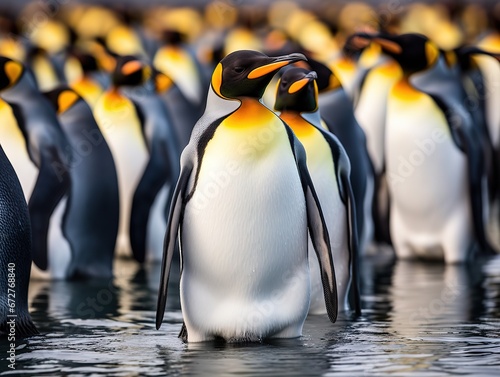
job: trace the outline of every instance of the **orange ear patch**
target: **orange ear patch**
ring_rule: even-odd
[[[79,97],[75,92],[68,90],[64,90],[59,94],[58,101],[58,113],[61,114],[63,113],[73,105],[79,98]]]
[[[222,83],[222,76],[223,68],[221,63],[219,63],[216,67],[213,73],[211,82],[213,89],[220,97],[224,98],[220,91]]]
[[[21,75],[23,71],[23,67],[21,63],[14,61],[7,61],[4,68],[6,74],[9,79],[10,83],[11,84],[15,83],[19,78]]]
[[[272,63],[259,67],[256,68],[249,73],[247,77],[249,79],[254,79],[259,78],[275,71],[282,67],[286,66],[291,62],[287,61],[279,61],[281,62],[276,62]]]
[[[143,64],[140,61],[136,60],[132,60],[134,61],[130,61],[124,64],[121,69],[122,74],[127,75],[129,75],[143,68]]]
[[[434,43],[430,42],[426,42],[425,47],[425,51],[428,64],[428,66],[431,66],[438,58],[440,53],[438,49]]]

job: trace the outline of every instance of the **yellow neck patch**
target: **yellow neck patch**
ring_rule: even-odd
[[[423,94],[414,88],[407,80],[404,79],[397,82],[392,89],[392,95],[397,98],[401,100],[408,101],[414,101],[419,99]]]
[[[243,129],[255,126],[259,126],[271,122],[275,114],[268,109],[257,100],[249,98],[241,99],[241,106],[231,115],[224,121],[225,126]]]
[[[277,70],[280,68],[285,66],[289,64],[289,61],[282,61],[280,62],[276,62],[272,63],[259,67],[256,68],[249,73],[247,77],[249,79],[255,79],[264,76]]]
[[[169,90],[172,85],[173,85],[173,81],[166,75],[162,73],[158,73],[155,77],[155,87],[157,92],[159,93],[163,93]]]
[[[299,139],[312,135],[316,130],[311,124],[302,118],[298,112],[289,111],[285,111],[280,114],[280,118],[289,126],[290,126],[294,133]]]

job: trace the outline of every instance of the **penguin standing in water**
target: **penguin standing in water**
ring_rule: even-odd
[[[28,289],[32,259],[31,258],[31,231],[28,210],[21,186],[15,172],[3,150],[0,145],[0,231],[2,235],[0,239],[0,311],[0,336],[6,336],[11,333],[12,326],[8,321],[14,321],[15,336],[27,336],[39,334],[28,312]]]
[[[358,38],[376,41],[385,53],[394,58],[403,70],[403,76],[391,89],[388,100],[386,132],[386,156],[387,176],[391,202],[390,231],[397,257],[405,259],[418,258],[443,260],[447,263],[460,263],[470,258],[473,247],[478,243],[483,253],[491,253],[491,248],[485,232],[486,180],[484,157],[478,132],[472,123],[471,117],[460,102],[460,91],[456,90],[456,84],[445,76],[437,74],[438,62],[440,55],[438,48],[422,34],[406,34],[395,36],[358,33]]]
[[[38,167],[36,179],[32,192],[25,192],[25,197],[29,198],[28,206],[29,210],[32,230],[32,253],[34,264],[43,270],[47,269],[47,259],[48,249],[53,255],[49,258],[54,262],[50,267],[50,276],[57,278],[65,277],[71,253],[70,248],[62,233],[61,226],[61,220],[65,210],[65,200],[61,200],[68,191],[71,183],[69,172],[73,159],[73,151],[57,119],[56,114],[49,102],[38,90],[33,77],[24,67],[21,63],[4,57],[0,57],[0,93],[2,97],[11,107],[18,126],[24,136],[25,144],[24,149],[19,149],[18,154],[26,149],[31,161]],[[22,173],[31,171],[31,166],[20,167]],[[34,269],[34,275],[42,274],[40,270]],[[27,159],[22,160],[27,166]]]
[[[135,60],[122,60],[121,64],[117,64],[112,75],[112,87],[105,91],[95,105],[93,110],[96,121],[112,153],[117,172],[118,178],[120,205],[120,220],[117,244],[117,253],[121,256],[130,256],[132,252],[129,230],[131,209],[134,193],[140,181],[149,160],[147,146],[144,140],[142,124],[142,114],[135,104],[121,92],[121,87],[143,80],[143,74],[142,65]]]
[[[307,166],[317,193],[328,229],[333,256],[338,294],[339,310],[348,310],[347,296],[351,283],[355,299],[355,311],[360,314],[360,307],[357,274],[358,239],[354,196],[350,182],[351,170],[349,159],[339,140],[331,133],[323,129],[318,106],[318,91],[315,79],[317,78],[316,72],[300,68],[288,68],[279,79],[274,109],[280,112],[279,116],[292,130],[304,147],[307,157]],[[311,273],[311,302],[309,313],[316,314],[326,314],[319,263],[312,253],[314,249],[311,241],[309,241],[309,262]]]
[[[161,86],[161,82],[169,79],[158,74],[150,77],[150,67],[131,56],[121,57],[117,62],[118,66],[136,64],[137,70],[131,71],[123,82],[121,88],[122,93],[133,102],[140,116],[144,139],[149,151],[149,159],[132,198],[130,221],[130,240],[133,254],[136,260],[141,263],[147,260],[157,262],[161,261],[168,212],[174,185],[179,173],[179,152],[176,137],[175,130],[168,112],[156,91]]]
[[[111,152],[94,119],[89,105],[73,90],[66,86],[61,86],[45,94],[55,108],[62,128],[65,132],[73,149],[75,157],[70,173],[72,183],[67,198],[67,202],[62,224],[63,233],[71,248],[71,260],[66,276],[73,279],[82,278],[112,278],[112,268],[114,251],[118,229],[119,211],[118,182],[114,163]]]
[[[187,342],[200,342],[221,338],[227,341],[252,341],[268,338],[290,338],[300,336],[310,303],[310,284],[308,257],[308,229],[319,260],[327,312],[332,323],[336,320],[338,307],[335,276],[327,227],[306,165],[304,148],[283,121],[260,102],[263,92],[273,76],[280,68],[306,58],[301,54],[269,57],[257,51],[241,50],[227,55],[214,69],[205,113],[195,126],[190,142],[181,155],[181,171],[173,196],[165,239],[165,246],[157,309],[156,326],[160,327],[164,314],[171,263],[178,233],[180,239],[181,261],[180,295],[184,322],[180,337]]]
[[[372,165],[368,154],[365,134],[356,119],[351,101],[334,73],[322,63],[311,59],[308,63],[317,74],[317,83],[319,92],[318,103],[321,114],[321,118],[328,130],[338,138],[348,155],[351,165],[351,174],[350,178],[356,203],[356,216],[360,255],[364,254],[373,237],[373,222],[371,213],[372,207],[374,184]]]
[[[374,66],[361,72],[355,90],[355,116],[366,137],[366,146],[373,170],[374,184],[374,193],[372,207],[373,229],[373,241],[379,244],[391,244],[389,226],[390,200],[385,175],[385,135],[386,113],[388,94],[391,88],[402,76],[402,72],[398,63],[386,55],[380,52],[381,57]],[[361,52],[358,62],[369,60],[375,51],[381,48],[373,41],[368,47]],[[346,43],[347,48],[354,52],[355,47],[350,39]]]

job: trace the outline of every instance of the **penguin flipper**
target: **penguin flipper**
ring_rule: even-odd
[[[68,191],[70,186],[70,179],[69,174],[65,165],[57,156],[57,152],[46,151],[51,155],[47,156],[42,155],[38,176],[28,204],[29,211],[32,230],[32,254],[35,265],[41,269],[46,270],[48,266],[48,262],[47,237],[51,215],[59,202]]]
[[[308,227],[311,240],[320,266],[322,282],[327,313],[331,322],[335,323],[338,313],[338,299],[335,273],[328,231],[316,192],[306,164],[306,154],[304,148],[287,125],[285,125],[296,160],[302,185],[304,191],[306,202]]]
[[[173,195],[168,220],[164,243],[164,247],[161,270],[156,317],[156,328],[159,329],[163,319],[166,303],[169,275],[178,232],[180,225],[184,204],[184,200],[192,170],[192,166],[183,166],[180,173]]]
[[[349,175],[342,171],[341,176],[341,183],[344,188],[344,190],[347,194],[347,202],[346,209],[348,222],[349,242],[350,261],[352,278],[351,283],[351,290],[353,297],[354,308],[356,315],[361,315],[361,303],[359,285],[359,263],[358,265],[359,245],[356,217],[356,212],[354,196],[350,182]]]
[[[485,224],[485,217],[484,210],[486,207],[484,192],[483,188],[486,183],[486,176],[484,156],[481,149],[480,140],[472,124],[468,123],[466,115],[461,115],[461,108],[456,109],[449,106],[444,100],[437,96],[431,95],[433,99],[442,110],[446,117],[450,132],[455,143],[460,150],[466,155],[467,163],[469,187],[469,195],[472,212],[474,232],[482,252],[486,255],[495,255],[494,249],[488,239]]]
[[[146,242],[148,222],[151,208],[158,193],[167,180],[166,167],[163,166],[162,156],[152,154],[133,196],[129,228],[130,240],[133,256],[140,263],[144,263],[146,255]]]
[[[342,200],[346,207],[349,252],[352,278],[351,289],[353,297],[354,307],[356,315],[361,315],[361,304],[359,288],[359,274],[358,270],[359,242],[355,199],[350,178],[351,174],[351,168],[348,155],[338,138],[333,134],[324,130],[317,128],[322,134],[329,145],[334,159],[339,192]]]

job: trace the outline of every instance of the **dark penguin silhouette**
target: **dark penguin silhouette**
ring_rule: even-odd
[[[71,247],[72,254],[67,276],[71,278],[108,278],[112,276],[112,265],[118,228],[119,214],[118,182],[115,166],[111,152],[99,129],[88,104],[73,90],[66,86],[61,86],[46,94],[58,113],[58,119],[75,152],[75,162],[70,172],[72,183],[68,196],[68,200],[62,226],[63,232]]]
[[[8,321],[15,318],[15,336],[18,337],[39,334],[28,312],[28,304],[27,299],[31,265],[31,230],[27,206],[21,186],[15,172],[3,150],[0,145],[0,271],[0,309],[1,313],[0,336],[9,335],[10,327]],[[9,305],[15,302],[15,308]],[[15,314],[17,317],[8,317]]]

